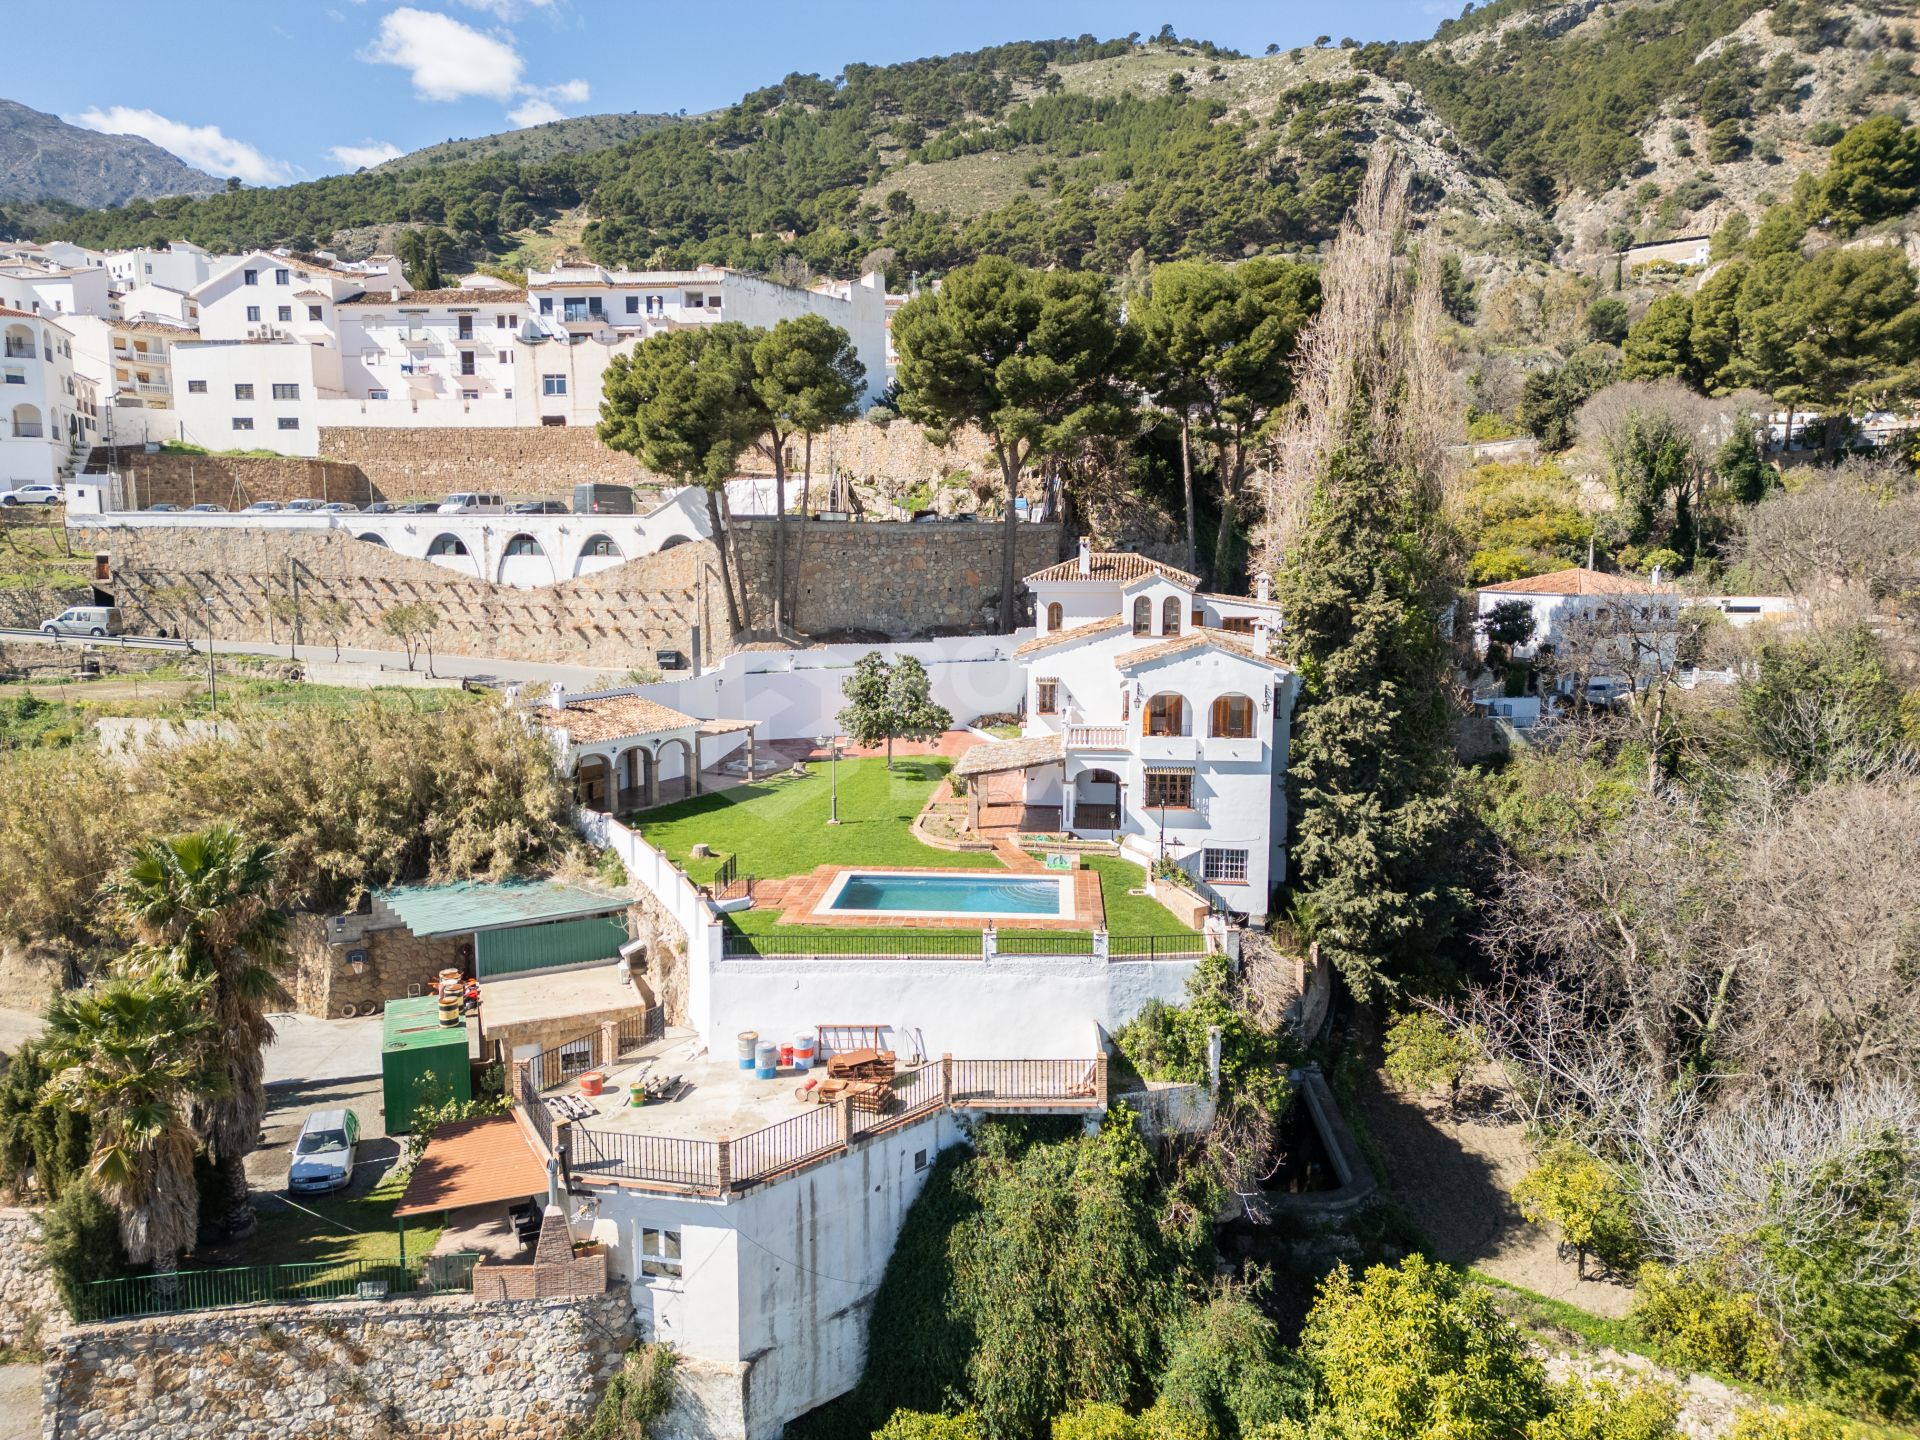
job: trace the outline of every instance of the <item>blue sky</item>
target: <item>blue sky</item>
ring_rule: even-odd
[[[1092,32],[1104,38],[1172,23],[1180,33],[1259,53],[1268,43],[1305,44],[1321,33],[1365,39],[1423,39],[1452,7],[1434,0],[1349,0],[1337,6],[1249,0],[1097,0],[844,0],[840,3],[669,3],[665,0],[194,0],[185,6],[106,0],[115,63],[10,67],[0,83],[6,97],[94,129],[143,134],[203,169],[266,185],[334,173],[449,138],[487,134],[564,115],[711,110],[795,70],[831,76],[849,61],[884,63],[1008,41]],[[76,10],[62,5],[9,6],[15,54],[71,54]]]

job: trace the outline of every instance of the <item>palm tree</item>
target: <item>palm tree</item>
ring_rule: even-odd
[[[243,1163],[258,1139],[265,1108],[263,1048],[276,1037],[266,1012],[285,995],[279,979],[286,965],[285,915],[269,903],[276,856],[269,845],[250,843],[235,828],[221,823],[205,830],[144,842],[106,890],[141,945],[131,963],[168,968],[183,976],[210,980],[208,1004],[217,1027],[208,1042],[223,1076],[217,1094],[195,1101],[191,1119],[214,1164],[227,1200],[223,1222],[231,1235],[249,1234],[257,1223]]]
[[[188,1111],[203,1096],[216,1092],[223,1081],[209,1042],[218,1027],[208,1002],[212,979],[184,977],[163,966],[135,973],[117,971],[93,990],[56,993],[49,1010],[42,1051],[50,1068],[49,1097],[89,1114],[94,1129],[88,1173],[95,1190],[116,1210],[128,1259],[170,1272],[195,1238],[199,1206],[193,1171],[197,1141]]]

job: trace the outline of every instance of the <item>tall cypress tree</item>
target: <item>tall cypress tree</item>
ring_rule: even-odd
[[[1452,792],[1451,715],[1440,615],[1450,595],[1447,540],[1439,516],[1440,423],[1433,346],[1440,313],[1437,256],[1424,256],[1418,287],[1410,286],[1392,243],[1405,227],[1404,183],[1390,159],[1380,158],[1325,273],[1326,301],[1303,350],[1301,388],[1306,418],[1293,433],[1305,500],[1286,535],[1275,540],[1284,557],[1279,576],[1287,657],[1301,675],[1290,757],[1296,911],[1305,929],[1361,995],[1420,966],[1449,931],[1464,902],[1453,859],[1459,811]]]

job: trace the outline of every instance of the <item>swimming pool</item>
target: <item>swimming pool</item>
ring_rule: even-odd
[[[815,908],[815,914],[903,915],[979,919],[991,917],[1068,918],[1074,917],[1072,880],[1069,874],[1005,876],[973,872],[845,871],[836,877]]]

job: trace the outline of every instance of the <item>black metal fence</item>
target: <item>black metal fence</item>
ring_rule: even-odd
[[[720,1146],[717,1142],[643,1135],[626,1132],[577,1127],[571,1129],[572,1141],[571,1170],[584,1174],[656,1183],[714,1193],[721,1188]]]
[[[372,1298],[470,1291],[477,1254],[464,1252],[407,1262],[321,1262],[187,1270],[88,1282],[76,1297],[74,1320],[84,1323],[248,1305],[351,1299],[365,1294]]]

